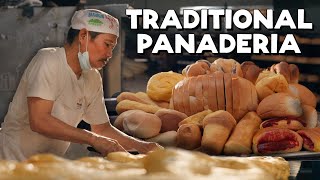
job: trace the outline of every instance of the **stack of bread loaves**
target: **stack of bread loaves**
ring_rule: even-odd
[[[299,69],[295,65],[282,62],[264,70],[253,63],[248,61],[241,64],[232,59],[224,59],[220,58],[211,63],[205,60],[199,60],[183,69],[182,74],[171,72],[164,72],[156,74],[149,79],[146,93],[140,92],[136,93],[122,92],[117,99],[118,103],[116,109],[119,115],[114,124],[119,129],[135,137],[159,143],[165,146],[175,146],[190,150],[197,150],[212,154],[219,154],[234,155],[255,153],[256,154],[267,154],[300,151],[304,146],[307,150],[320,151],[320,145],[317,141],[320,137],[319,130],[315,128],[317,124],[316,99],[313,93],[307,88],[298,83]]]

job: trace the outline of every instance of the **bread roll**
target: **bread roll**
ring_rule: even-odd
[[[145,104],[134,101],[128,100],[123,100],[117,104],[116,108],[116,112],[119,114],[120,114],[126,111],[131,110],[141,110],[145,112],[152,113],[158,112],[157,111],[162,108],[157,106]]]
[[[134,94],[137,95],[135,96],[143,100],[149,104],[152,105],[160,106],[148,96],[147,93],[143,92],[138,92]],[[161,105],[160,107],[162,107]]]
[[[151,104],[146,101],[142,99],[135,95],[137,94],[130,92],[123,92],[117,96],[117,103],[118,103],[123,100],[129,100],[134,101],[145,104]]]
[[[177,132],[177,147],[183,148],[184,149],[191,150],[195,149],[199,147],[201,142],[201,131],[199,126],[195,124],[184,124],[180,126]]]
[[[210,71],[210,63],[208,63],[204,61],[198,61],[195,63],[190,65],[190,66],[186,72],[186,76],[189,77],[201,75],[208,74],[206,73]]]
[[[218,111],[211,113],[204,118],[203,123],[203,129],[204,127],[201,143],[201,149],[210,154],[219,154],[221,153],[228,138],[236,124],[236,121],[231,114],[226,111],[218,110]]]
[[[184,124],[195,124],[199,126],[202,126],[202,122],[205,117],[206,116],[211,113],[213,112],[210,110],[205,110],[201,112],[200,112],[188,117],[180,122],[179,125],[180,126]]]
[[[160,109],[154,114],[160,118],[162,123],[161,130],[160,132],[174,131],[178,131],[177,130],[179,126],[178,125],[182,120],[187,118],[187,115],[178,111],[169,109]]]
[[[258,95],[260,101],[267,97],[268,96],[274,94],[274,93],[285,92],[288,90],[288,84],[286,80],[283,75],[274,73],[272,74],[268,74],[270,75],[260,79],[258,76],[259,81],[257,82],[256,83],[256,88]],[[263,76],[265,74],[264,72]]]
[[[124,130],[123,127],[123,122],[124,118],[125,118],[130,114],[134,112],[140,111],[142,110],[130,110],[126,111],[122,113],[118,116],[117,117],[115,120],[113,125],[118,129],[122,131]],[[144,112],[143,110],[142,112]]]
[[[302,105],[303,113],[302,120],[301,120],[303,123],[305,127],[309,128],[313,128],[317,126],[318,124],[318,114],[315,108],[311,106],[306,105]]]
[[[126,116],[123,120],[123,124],[124,132],[135,137],[142,138],[150,138],[155,136],[159,134],[162,125],[161,120],[159,117],[153,114],[148,113],[141,111],[136,111]]]
[[[237,74],[238,76],[243,77],[243,72],[242,74],[241,66],[238,62],[233,59],[226,59],[221,58],[217,59],[211,64],[215,64],[220,67],[218,68],[223,71],[221,72],[228,73]]]
[[[158,135],[154,137],[147,139],[146,140],[146,141],[151,142],[155,142],[161,145],[161,146],[168,147],[175,147],[177,144],[177,131],[166,131],[168,132],[161,133]]]
[[[171,97],[172,90],[175,85],[185,77],[181,74],[175,73],[171,71],[169,72],[164,72],[158,73],[152,76],[149,80],[147,84],[147,89],[146,91],[148,95],[152,100],[159,101],[164,101],[169,102]]]
[[[290,95],[286,93],[276,93],[267,97],[260,102],[257,109],[257,113],[260,117],[262,119],[268,119],[276,117],[299,117],[301,116],[303,112],[302,111],[301,104],[299,99]]]
[[[235,127],[235,128],[230,137],[226,143],[224,147],[224,154],[229,155],[233,155],[250,154],[252,151],[252,147],[251,149],[252,143],[252,139],[255,133],[259,128],[260,123],[262,122],[260,118],[256,113],[257,112],[248,112],[238,123]]]
[[[243,78],[244,78],[250,81],[251,81],[254,85],[259,75],[262,70],[261,68],[260,68],[251,61],[246,61],[241,64],[241,68],[243,73]]]
[[[299,98],[302,104],[311,106],[315,108],[317,103],[317,100],[315,95],[309,89],[302,85],[298,84],[289,84],[288,93]]]
[[[298,83],[299,77],[299,70],[297,66],[293,64],[290,64],[290,65],[286,62],[282,61],[284,62],[277,63],[279,64],[273,64],[275,65],[271,66],[270,71],[274,72],[278,74],[282,74],[284,76],[288,83]]]
[[[264,154],[262,155],[269,154],[282,153],[297,152],[301,150],[303,142],[303,140],[299,134],[293,131],[288,129],[278,128],[263,128],[258,131],[254,136],[253,141],[253,152],[256,154]]]
[[[309,151],[320,152],[320,128],[311,128],[309,129],[305,129],[297,131],[297,132],[303,139],[303,147]]]

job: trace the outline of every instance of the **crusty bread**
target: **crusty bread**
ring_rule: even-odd
[[[185,114],[181,112],[175,110],[167,109],[160,109],[154,114],[160,118],[162,123],[161,130],[160,132],[163,133],[161,132],[173,131],[177,131],[178,127],[179,127],[178,125],[182,120],[187,118],[188,116]]]
[[[197,124],[198,126],[202,126],[202,122],[205,117],[206,116],[211,113],[214,112],[209,109],[207,110],[205,110],[201,112],[199,112],[195,114],[188,117],[180,122],[179,125],[180,126],[184,124]]]
[[[274,128],[270,127],[272,128],[267,128],[259,129],[253,138],[253,146],[252,146],[254,154],[271,154],[280,153],[297,152],[301,150],[302,148],[303,140],[299,134],[294,131],[288,129],[282,128]]]
[[[155,136],[159,134],[161,127],[162,123],[160,118],[157,116],[153,114],[148,113],[141,111],[136,111],[127,115],[123,120],[123,128],[126,133],[135,137],[142,138],[150,138]]]
[[[204,118],[202,126],[204,127],[201,143],[201,149],[206,152],[210,154],[220,154],[222,151],[227,140],[229,136],[236,124],[236,121],[231,114],[226,111],[220,110],[211,113]]]
[[[177,147],[179,147],[185,149],[191,150],[195,149],[199,147],[201,142],[201,131],[199,126],[195,124],[184,124],[180,126],[177,132]]]
[[[259,75],[258,79],[256,83],[256,88],[258,95],[260,101],[261,101],[268,96],[275,93],[282,92],[286,92],[288,89],[288,84],[286,80],[283,75],[274,73],[267,73],[263,72],[265,73],[260,73],[262,77]]]
[[[145,104],[134,101],[128,100],[123,100],[119,102],[116,107],[116,111],[119,115],[120,114],[125,111],[138,109],[149,113],[154,113],[161,109],[159,106]]]
[[[189,68],[188,68],[186,72],[186,76],[189,77],[201,75],[203,75],[208,74],[206,73],[210,71],[210,63],[208,64],[207,62],[203,61],[198,61],[195,63],[191,64]]]
[[[224,73],[220,71],[218,71],[214,74],[216,78],[216,86],[217,98],[218,106],[218,110],[225,110],[226,106],[225,101],[225,97],[224,88],[225,90],[224,83]]]
[[[297,83],[299,82],[299,78],[300,74],[299,69],[297,66],[298,65],[293,64],[289,64],[290,78],[290,83]]]
[[[175,147],[177,143],[176,144],[177,135],[177,131],[166,131],[168,132],[161,133],[154,137],[147,139],[146,140],[146,141],[151,142],[155,142],[165,147]]]
[[[173,87],[180,81],[184,79],[185,77],[181,74],[170,71],[171,72],[164,72],[158,73],[154,75],[148,80],[146,92],[151,99],[157,101],[164,101],[169,102],[171,97]]]
[[[133,109],[135,110],[129,110],[124,112],[117,116],[117,118],[115,120],[113,125],[118,129],[122,131],[124,130],[123,127],[123,122],[124,118],[128,116],[130,114],[137,111],[141,111],[143,110],[139,110]]]
[[[216,85],[215,81],[216,77],[214,76],[208,76],[209,82],[208,99],[209,97],[208,101],[208,105],[210,110],[214,111],[218,110],[217,98],[216,89]]]
[[[304,123],[305,127],[309,128],[313,128],[317,126],[318,124],[318,114],[315,108],[311,106],[306,105],[302,105],[303,112],[302,121]]]
[[[241,67],[243,74],[243,78],[244,78],[250,81],[254,84],[255,84],[257,77],[258,79],[259,73],[263,70],[260,68],[251,61],[246,61],[242,63],[241,62]]]
[[[242,74],[241,66],[238,62],[233,59],[228,59],[218,58],[220,59],[216,59],[212,64],[216,64],[221,71],[225,73],[229,73],[236,74],[241,77],[243,77],[243,72]]]
[[[311,106],[315,108],[317,103],[317,101],[316,97],[313,93],[312,91],[311,91],[306,87],[300,84],[294,83],[290,84],[289,83],[288,93],[299,98],[302,104]]]
[[[278,74],[282,74],[284,76],[288,83],[298,83],[299,77],[299,70],[297,66],[293,64],[289,64],[286,62],[283,61],[277,64],[273,64],[275,65],[271,66],[270,71],[274,72]]]
[[[227,111],[232,114],[233,112],[233,101],[232,84],[232,75],[228,73],[224,74],[224,75],[225,97],[226,111]]]
[[[233,155],[250,154],[252,151],[252,147],[251,149],[252,143],[252,139],[255,133],[259,128],[260,123],[262,122],[260,118],[256,113],[256,112],[251,111],[253,112],[248,112],[238,123],[235,127],[235,128],[230,137],[226,143],[224,147],[224,154],[229,155]]]
[[[203,92],[202,84],[203,84],[202,80],[202,76],[197,76],[196,79],[195,95],[196,99],[196,112],[200,112],[204,110],[204,106],[203,99],[204,99]]]
[[[190,78],[186,78],[185,83],[182,90],[183,92],[182,98],[182,102],[184,107],[185,112],[184,113],[188,116],[190,116],[192,114],[191,111],[190,106],[189,91],[189,86]]]
[[[147,93],[143,92],[138,92],[134,94],[137,96],[135,97],[137,97],[143,100],[144,101],[148,103],[146,104],[156,105],[160,106],[148,96]],[[160,107],[162,107],[161,105]]]
[[[260,117],[262,119],[267,119],[277,117],[299,117],[303,114],[300,101],[298,98],[288,95],[290,94],[284,93],[276,93],[267,97],[260,102],[257,109],[257,113]]]

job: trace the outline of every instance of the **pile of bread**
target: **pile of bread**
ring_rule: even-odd
[[[219,154],[234,155],[255,153],[256,154],[268,154],[294,152],[300,151],[303,147],[310,151],[320,151],[320,130],[317,126],[318,122],[316,108],[316,97],[308,88],[298,83],[299,75],[299,70],[296,65],[283,62],[278,63],[267,69],[263,69],[251,62],[245,62],[241,64],[232,59],[223,59],[219,58],[212,63],[204,60],[200,60],[186,67],[181,74],[172,72],[163,72],[156,74],[149,79],[147,86],[146,93],[142,92],[135,93],[123,92],[117,98],[118,103],[116,109],[119,115],[113,124],[119,129],[135,137],[150,141],[157,142],[165,146],[175,146],[190,150],[197,150],[212,154]]]
[[[117,152],[109,153],[107,157],[85,157],[75,160],[69,160],[49,154],[41,154],[33,156],[23,162],[9,161],[0,161],[0,179],[13,180],[25,179],[36,180],[48,179],[49,180],[72,180],[70,179],[85,180],[89,179],[96,180],[110,179],[117,180],[150,180],[154,179],[161,180],[199,179],[202,180],[222,178],[225,179],[243,179],[254,180],[262,178],[268,180],[283,180],[288,179],[290,170],[289,163],[282,158],[270,157],[248,157],[244,158],[236,157],[219,157],[211,156],[198,152],[194,152],[183,150],[169,148],[164,150],[158,150],[145,155],[134,155],[124,152]]]

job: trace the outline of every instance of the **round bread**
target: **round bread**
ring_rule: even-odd
[[[220,59],[216,59],[212,64],[216,64],[219,68],[221,70],[225,73],[229,73],[236,74],[241,77],[243,77],[243,73],[241,69],[241,66],[236,60],[232,59],[228,59],[218,58]]]
[[[300,84],[294,83],[290,84],[288,89],[289,93],[290,94],[299,98],[302,104],[311,106],[315,108],[316,107],[317,101],[316,96],[306,87]]]
[[[241,64],[241,68],[243,73],[243,78],[244,78],[250,81],[251,81],[254,85],[259,75],[259,73],[263,70],[260,68],[251,61],[246,61]]]
[[[198,125],[194,124],[184,124],[180,126],[177,132],[177,147],[183,148],[184,149],[191,150],[195,149],[200,146],[201,140],[201,133],[200,128]]]
[[[162,123],[161,130],[160,132],[174,131],[178,131],[177,130],[179,126],[177,125],[184,119],[188,117],[187,115],[181,112],[175,110],[167,109],[161,109],[154,114],[159,117],[161,119]]]
[[[147,84],[147,89],[146,91],[148,95],[152,100],[159,101],[164,101],[169,102],[171,97],[172,90],[175,85],[185,77],[181,74],[170,71],[171,72],[164,72],[158,73],[152,76],[149,80]]]
[[[259,75],[258,79],[256,83],[256,88],[258,95],[260,101],[272,94],[280,92],[286,92],[288,89],[288,84],[286,80],[283,75],[274,73],[268,73],[267,76],[264,76],[267,73],[264,73],[262,74],[263,78]]]
[[[300,101],[297,97],[290,96],[289,94],[285,93],[275,93],[263,99],[259,104],[257,109],[257,113],[260,117],[262,119],[267,119],[277,117],[299,117],[303,114]]]
[[[162,123],[160,118],[156,115],[140,111],[136,111],[126,116],[123,120],[123,124],[124,132],[135,137],[140,138],[150,138],[155,136],[159,134],[161,127]]]

